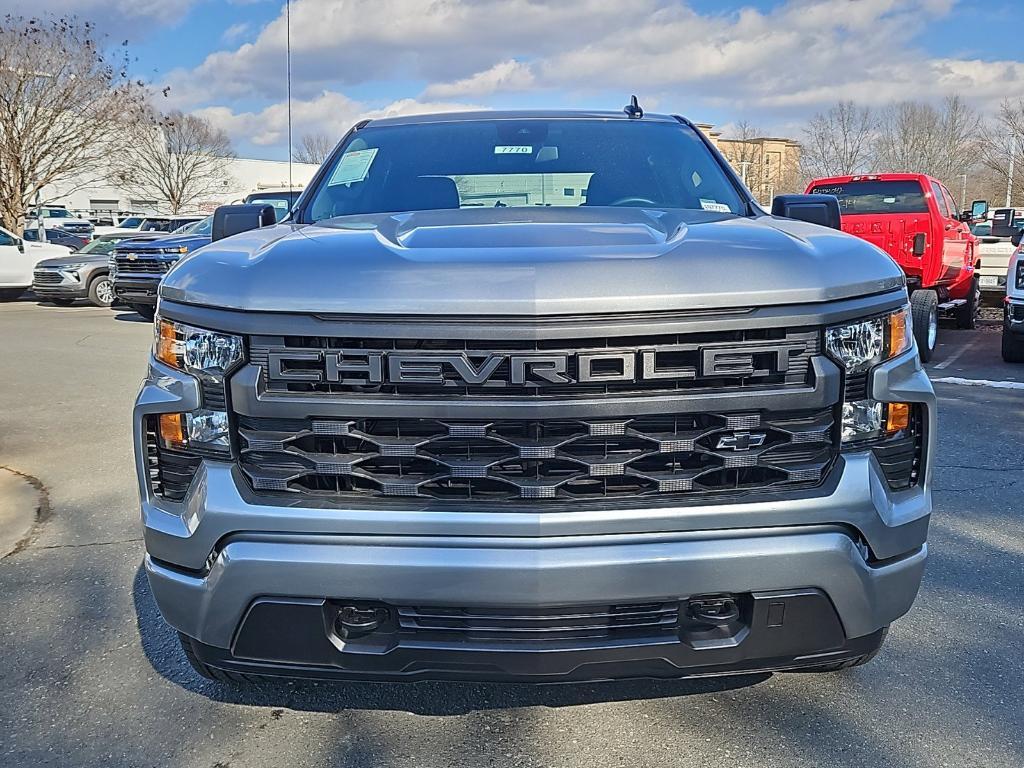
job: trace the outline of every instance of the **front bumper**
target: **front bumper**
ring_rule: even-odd
[[[126,303],[135,304],[156,305],[160,280],[162,276],[155,276],[151,278],[124,278],[116,275],[113,282],[115,296]]]
[[[1024,297],[1009,297],[1004,305],[1004,332],[1011,333],[1017,335],[1024,335]]]
[[[35,295],[40,298],[51,298],[80,299],[88,297],[88,290],[86,286],[80,283],[75,284],[49,285],[40,285],[33,283],[32,290]]]
[[[154,362],[135,407],[135,436],[147,554],[146,569],[157,604],[168,623],[192,639],[198,655],[215,666],[243,671],[319,677],[573,680],[628,676],[673,676],[794,667],[856,656],[878,640],[878,633],[910,608],[919,587],[927,555],[926,536],[931,504],[927,464],[921,483],[905,491],[891,491],[872,452],[843,453],[823,487],[785,498],[757,497],[737,503],[523,511],[480,509],[450,511],[419,504],[343,508],[255,496],[231,463],[205,459],[181,503],[153,497],[146,480],[143,419],[148,414],[195,409],[201,400],[195,380]],[[443,606],[519,612],[668,601],[684,607],[694,596],[728,594],[749,606],[742,621],[716,643],[703,646],[681,628],[672,638],[593,639],[583,644],[522,645],[419,635],[377,635],[369,646],[340,639],[327,617],[340,603],[371,603],[396,613],[402,606]],[[877,368],[871,386],[872,397],[923,403],[928,413],[927,441],[934,442],[934,395],[913,351]],[[757,606],[790,600],[806,601],[788,611],[789,622],[775,626],[760,620]]]

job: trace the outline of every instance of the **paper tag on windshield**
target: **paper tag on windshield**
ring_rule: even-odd
[[[494,146],[494,154],[532,154],[533,150],[533,146],[525,146],[517,145],[515,146],[509,145]]]
[[[344,154],[328,181],[329,186],[359,182],[365,180],[379,148],[369,148],[367,149],[351,151]]]
[[[732,213],[728,205],[713,200],[701,198],[700,201],[702,209],[709,211],[728,213]]]

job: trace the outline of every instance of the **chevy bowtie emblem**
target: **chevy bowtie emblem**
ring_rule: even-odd
[[[135,253],[128,253],[126,256],[127,260],[131,260],[132,261],[137,260],[139,254]]]
[[[716,446],[717,450],[729,449],[735,451],[746,451],[750,449],[762,446],[766,440],[766,433],[751,433],[746,431],[742,431],[727,435],[720,436]]]

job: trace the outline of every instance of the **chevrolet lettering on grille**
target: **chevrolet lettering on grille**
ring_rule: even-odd
[[[354,386],[393,384],[421,384],[445,386],[478,385],[497,387],[539,387],[580,383],[625,382],[766,376],[789,371],[791,358],[804,352],[807,346],[800,342],[775,342],[757,344],[721,346],[681,345],[654,349],[612,350],[543,353],[379,351],[360,349],[270,351],[267,358],[269,379],[285,382],[333,383]],[[672,353],[697,352],[695,365],[674,366],[665,362]]]

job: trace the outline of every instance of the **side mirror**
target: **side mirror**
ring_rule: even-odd
[[[776,195],[772,203],[772,215],[787,218],[799,220],[835,229],[841,229],[841,215],[837,197],[833,195],[813,194]]]
[[[912,247],[912,254],[917,257],[921,257],[924,255],[926,247],[926,237],[925,233],[918,233],[914,235]]]
[[[1015,247],[1019,247],[1021,244],[1023,238],[1024,240],[1024,229],[1020,229],[1015,233],[1011,237],[1011,244]]]
[[[986,200],[976,200],[972,202],[970,213],[972,219],[979,220],[984,219],[987,215],[990,206]]]
[[[270,226],[276,223],[276,214],[273,206],[267,205],[253,204],[249,205],[228,205],[220,206],[215,210],[212,227],[212,240],[216,241],[237,234],[266,226]]]

